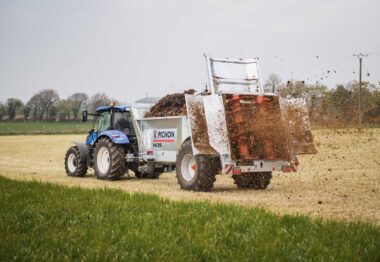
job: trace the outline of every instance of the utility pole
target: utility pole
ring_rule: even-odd
[[[362,112],[361,105],[362,87],[362,58],[364,57],[368,57],[368,54],[364,54],[360,53],[358,54],[353,54],[353,56],[355,56],[359,58],[359,96],[358,101],[359,99],[358,108],[358,119],[359,129],[361,129],[362,123]]]

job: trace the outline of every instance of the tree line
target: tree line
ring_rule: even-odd
[[[264,86],[266,91],[276,93],[282,97],[305,98],[307,102],[310,118],[313,124],[324,126],[338,126],[351,125],[358,122],[359,112],[359,85],[357,81],[352,81],[344,85],[338,85],[332,89],[328,89],[327,86],[320,84],[308,84],[303,81],[292,80],[283,83],[277,74],[271,74],[266,82]],[[105,93],[97,93],[90,97],[84,93],[75,93],[65,98],[61,98],[55,90],[51,89],[44,89],[35,94],[25,103],[17,98],[8,98],[5,103],[0,103],[0,120],[6,119],[11,120],[18,119],[40,121],[57,121],[78,120],[83,109],[94,111],[97,107],[108,104],[111,100]],[[380,89],[374,85],[363,81],[361,95],[361,113],[363,124],[380,124]],[[113,101],[117,102],[114,98]]]
[[[274,90],[278,95],[282,97],[305,98],[307,103],[310,119],[313,124],[321,126],[337,127],[357,125],[360,113],[362,115],[362,124],[380,124],[380,89],[373,84],[366,82],[362,82],[361,95],[361,107],[359,107],[359,85],[358,81],[351,81],[343,85],[338,85],[332,89],[328,89],[328,87],[322,84],[308,84],[303,81],[294,80],[283,83],[279,77],[275,74],[271,74],[265,84],[266,90],[271,92]]]
[[[108,104],[111,100],[108,96],[104,93],[97,93],[90,97],[84,93],[75,93],[65,98],[61,98],[55,90],[51,89],[44,89],[34,95],[25,103],[20,99],[13,97],[7,99],[5,103],[0,102],[0,120],[6,119],[9,120],[21,119],[25,120],[44,121],[58,121],[77,120],[80,118],[80,114],[83,109],[87,109],[93,112],[97,107]]]

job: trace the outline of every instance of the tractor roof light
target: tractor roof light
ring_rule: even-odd
[[[115,102],[111,101],[109,104],[109,106],[114,107],[115,106]]]

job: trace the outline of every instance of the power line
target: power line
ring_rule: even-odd
[[[362,120],[361,104],[361,100],[362,84],[362,61],[363,57],[368,57],[368,54],[364,54],[360,53],[358,54],[353,54],[353,56],[355,56],[359,58],[359,96],[358,111],[359,116],[358,117],[359,124],[359,128],[361,128]]]

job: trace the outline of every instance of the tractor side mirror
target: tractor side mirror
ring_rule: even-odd
[[[82,115],[82,122],[87,122],[88,118],[88,114],[87,110],[83,110]]]

